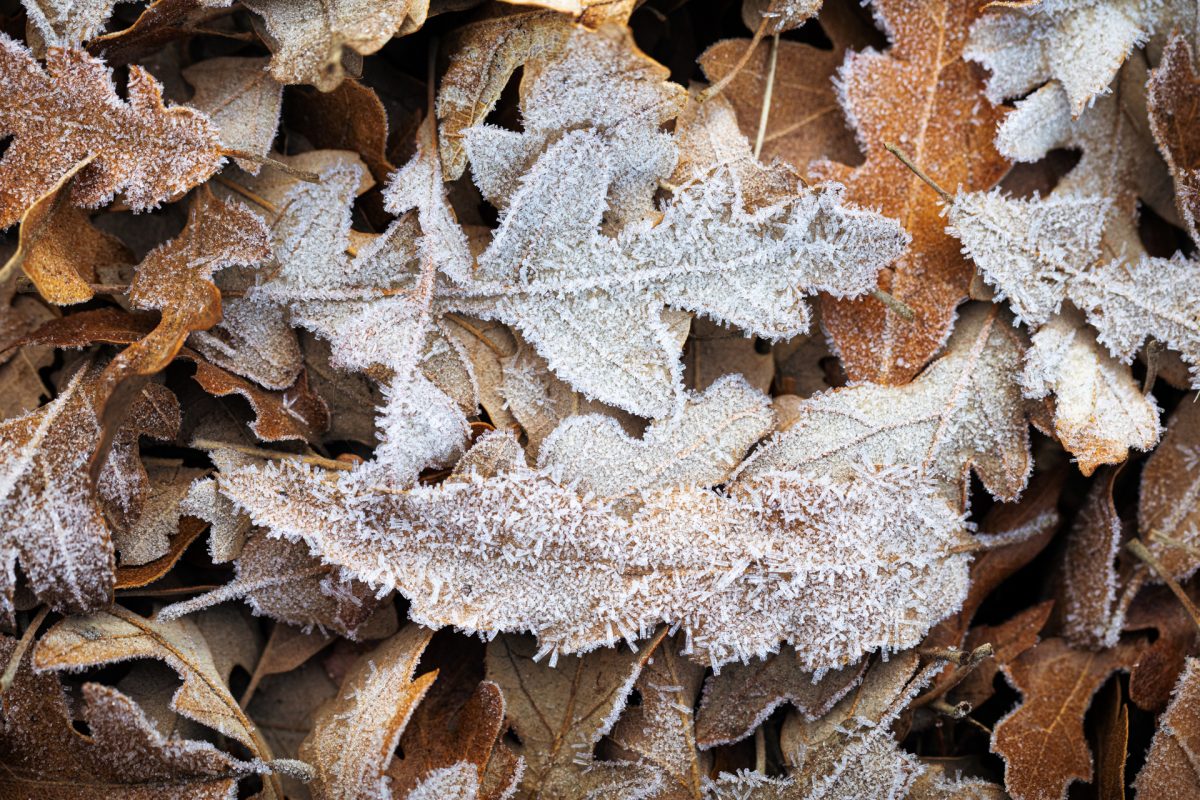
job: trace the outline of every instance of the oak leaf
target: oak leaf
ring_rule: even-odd
[[[0,161],[0,228],[16,223],[26,209],[61,180],[76,163],[91,155],[95,159],[81,171],[70,192],[72,204],[93,207],[109,201],[119,190],[132,210],[148,210],[206,180],[221,167],[224,153],[215,128],[204,114],[185,107],[168,108],[163,105],[161,85],[141,67],[131,67],[128,84],[129,101],[119,99],[104,63],[79,50],[50,48],[44,69],[21,44],[5,36],[0,41],[0,70],[9,86],[9,101],[0,108],[0,131],[14,139]]]
[[[1083,721],[1093,696],[1114,671],[1129,669],[1143,647],[1140,640],[1122,640],[1115,647],[1097,652],[1074,649],[1062,639],[1051,638],[1026,651],[1014,662],[1003,667],[1004,676],[1022,695],[1021,703],[995,725],[991,749],[1005,759],[1005,787],[1016,800],[1056,800],[1065,796],[1068,786],[1075,780],[1089,781],[1092,776],[1092,759],[1083,728]]]
[[[632,761],[596,762],[591,755],[596,744],[612,729],[638,678],[663,641],[666,631],[662,631],[633,653],[610,648],[580,656],[561,656],[554,667],[534,661],[539,649],[531,638],[503,635],[489,643],[486,657],[487,677],[502,689],[506,702],[508,721],[522,743],[517,751],[527,762],[519,787],[520,795],[544,800],[582,800],[586,797],[604,797],[613,800],[633,800],[650,796],[663,782],[655,768]]]
[[[395,748],[414,710],[437,676],[437,671],[426,672],[413,680],[420,658],[432,633],[415,625],[409,625],[359,658],[343,680],[336,696],[325,703],[316,714],[312,729],[299,748],[300,758],[314,766],[317,772],[313,787],[318,798],[376,798],[383,800],[392,797],[385,775]]]
[[[1132,632],[1154,628],[1157,636],[1142,653],[1130,672],[1129,697],[1137,706],[1147,711],[1157,712],[1166,707],[1176,681],[1183,670],[1188,656],[1195,653],[1196,637],[1195,622],[1179,599],[1164,586],[1155,586],[1140,592],[1130,606],[1125,619],[1125,629]]]
[[[222,144],[228,148],[262,158],[268,153],[278,127],[284,87],[266,72],[267,59],[225,57],[209,59],[191,65],[182,70],[182,76],[196,91],[189,101],[190,106],[208,115],[212,123],[218,127]],[[260,167],[258,163],[241,158],[238,165],[252,173],[257,173]]]
[[[1200,712],[1200,660],[1189,658],[1176,686],[1169,706],[1160,719],[1145,765],[1139,773],[1134,784],[1138,797],[1147,800],[1165,800],[1193,795],[1200,790],[1200,772],[1197,768],[1195,755],[1200,744],[1200,732],[1195,729]]]
[[[1183,580],[1193,574],[1200,565],[1196,549],[1200,544],[1200,519],[1196,499],[1200,494],[1200,462],[1197,458],[1197,448],[1200,443],[1200,407],[1189,401],[1180,404],[1169,421],[1163,441],[1147,461],[1142,472],[1138,511],[1138,529],[1148,549],[1173,579]]]
[[[1193,240],[1200,239],[1200,163],[1196,159],[1196,119],[1198,78],[1195,69],[1192,50],[1185,36],[1176,33],[1169,41],[1158,66],[1152,73],[1147,88],[1147,96],[1150,127],[1174,178],[1177,209]]]
[[[137,518],[146,488],[146,474],[136,454],[137,432],[147,431],[159,438],[172,438],[179,424],[178,407],[172,393],[160,386],[148,385],[133,400],[128,427],[117,434],[112,453],[98,478],[99,498],[95,497],[88,476],[88,460],[101,434],[102,366],[86,362],[70,379],[55,400],[27,414],[0,423],[0,441],[8,455],[0,469],[5,521],[0,539],[3,562],[0,602],[0,624],[12,627],[15,571],[18,562],[38,598],[61,612],[86,612],[109,603],[113,589],[115,558],[110,525],[103,510],[121,515],[125,520]]]
[[[892,47],[882,53],[870,48],[848,54],[838,74],[839,99],[865,150],[866,162],[854,168],[829,162],[812,165],[812,176],[846,183],[848,200],[880,209],[883,214],[899,220],[912,236],[912,247],[881,275],[878,286],[912,309],[916,319],[907,320],[874,298],[822,300],[822,321],[851,380],[903,385],[914,377],[945,342],[954,322],[955,307],[966,297],[972,274],[955,241],[946,235],[936,200],[883,146],[890,141],[905,149],[944,186],[986,191],[1003,176],[1008,167],[986,134],[1002,117],[1004,111],[980,99],[983,82],[962,56],[969,28],[979,14],[979,4],[973,0],[939,0],[929,3],[888,0],[875,5],[875,13],[888,32]]]

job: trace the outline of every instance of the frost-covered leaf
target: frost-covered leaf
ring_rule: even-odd
[[[206,474],[207,470],[185,468],[178,462],[153,461],[146,464],[148,483],[144,501],[139,513],[128,528],[118,527],[113,532],[121,568],[144,565],[165,555],[171,548],[171,539],[178,533],[180,520],[183,513],[179,505],[189,490],[192,481]]]
[[[38,599],[63,613],[91,611],[111,601],[115,564],[111,529],[104,510],[129,521],[139,517],[147,480],[136,452],[137,433],[150,432],[157,438],[172,438],[178,426],[178,407],[171,392],[160,386],[148,386],[133,399],[126,428],[116,435],[111,453],[98,479],[99,504],[89,480],[89,460],[101,435],[100,406],[103,396],[102,367],[88,362],[79,368],[54,401],[33,411],[0,424],[0,447],[6,454],[0,466],[0,506],[4,511],[0,534],[0,623],[11,628],[14,612],[13,602],[17,563]]]
[[[1150,125],[1160,149],[1170,168],[1175,182],[1176,206],[1193,240],[1200,239],[1200,161],[1196,155],[1199,143],[1196,138],[1200,123],[1196,116],[1200,98],[1200,77],[1196,75],[1192,50],[1185,35],[1175,34],[1165,49],[1158,67],[1153,71],[1147,88]]]
[[[1165,586],[1156,586],[1141,592],[1131,605],[1125,619],[1125,630],[1130,631],[1153,629],[1157,637],[1141,654],[1131,670],[1129,682],[1129,697],[1138,707],[1155,713],[1166,707],[1177,679],[1184,669],[1187,657],[1191,654],[1196,638],[1196,625],[1188,611],[1174,594]]]
[[[1071,115],[1078,117],[1100,94],[1105,94],[1121,66],[1134,48],[1144,43],[1160,24],[1159,13],[1170,4],[1159,0],[1047,0],[1021,8],[998,8],[986,14],[973,27],[965,56],[990,70],[986,94],[993,103],[1024,95],[1048,81],[1055,81],[1063,87],[1070,102]]]
[[[980,5],[976,0],[940,0],[924,3],[889,0],[875,4],[874,12],[888,33],[892,47],[881,53],[872,48],[848,54],[837,78],[839,100],[866,153],[865,163],[855,168],[829,163],[812,165],[813,177],[844,181],[848,199],[900,220],[912,237],[911,248],[880,276],[879,286],[915,311],[915,319],[909,321],[875,299],[822,300],[822,322],[851,379],[903,385],[914,377],[944,344],[954,321],[955,308],[967,294],[972,273],[956,242],[945,233],[936,197],[883,147],[888,141],[902,147],[942,185],[975,192],[990,189],[1007,171],[1007,163],[996,151],[986,134],[1002,117],[1004,111],[981,99],[981,77],[962,56],[969,26],[978,17]]]
[[[696,738],[700,746],[706,748],[738,741],[749,736],[780,706],[790,704],[809,720],[823,717],[846,693],[854,689],[861,681],[867,664],[865,659],[846,667],[829,671],[819,678],[803,667],[793,648],[785,647],[778,653],[748,664],[734,663],[706,681],[696,721]]]
[[[1125,462],[1131,449],[1147,451],[1153,448],[1160,436],[1159,409],[1153,397],[1143,393],[1127,366],[1118,362],[1097,342],[1096,336],[1075,310],[1054,318],[1033,335],[1021,379],[1026,397],[1041,398],[1054,394],[1054,435],[1075,458],[1082,473],[1089,476],[1099,465]]]
[[[678,417],[651,423],[640,440],[631,438],[613,418],[595,414],[568,418],[544,441],[539,454],[539,468],[548,471],[555,481],[575,487],[579,492],[609,498],[658,489],[694,486],[713,486],[725,483],[750,448],[773,429],[775,419],[768,398],[738,376],[728,376],[713,384],[705,393],[688,402]]]
[[[23,0],[29,29],[34,35],[30,38],[39,52],[47,47],[72,47],[88,40],[101,31],[119,0]]]
[[[269,151],[277,129],[282,104],[283,86],[267,72],[267,59],[224,57],[210,59],[193,64],[182,71],[182,75],[196,90],[188,104],[205,113],[218,128],[221,142],[225,147],[264,158]],[[258,164],[243,160],[238,164],[251,173],[258,173]]]
[[[1056,800],[1063,797],[1069,785],[1076,780],[1090,781],[1092,774],[1092,759],[1083,727],[1084,718],[1093,696],[1114,671],[1127,670],[1136,659],[1142,645],[1139,641],[1122,641],[1116,647],[1096,652],[1073,649],[1063,639],[1054,638],[1043,641],[1003,668],[1006,679],[1021,693],[1021,703],[995,725],[991,749],[1005,760],[1005,787],[1017,800]]]
[[[335,482],[305,464],[283,462],[222,472],[220,488],[275,535],[302,539],[326,561],[370,585],[397,589],[412,601],[410,617],[425,624],[481,631],[534,631],[546,651],[577,652],[647,635],[659,621],[684,625],[697,658],[717,664],[774,651],[782,640],[798,644],[805,669],[835,668],[877,648],[897,649],[915,644],[931,624],[957,609],[966,591],[968,538],[955,511],[913,469],[844,469],[844,478],[764,470],[734,482],[724,494],[699,487],[643,489],[614,502],[577,491],[517,462],[490,478],[469,471],[434,487],[415,487],[398,494],[373,484],[369,467],[341,474]],[[868,585],[871,603],[858,595]],[[508,435],[495,433],[479,445]]]
[[[814,396],[800,403],[797,417],[788,428],[773,436],[749,459],[739,474],[749,477],[777,470],[815,470],[840,474],[862,463],[911,465],[966,506],[968,471],[973,468],[993,495],[1005,499],[1015,498],[1026,484],[1030,467],[1029,439],[1023,398],[1017,380],[1023,349],[1023,336],[1013,329],[1004,313],[981,305],[965,308],[944,354],[910,384],[894,387],[861,383]]]
[[[300,746],[300,758],[314,766],[318,773],[312,787],[317,797],[331,799],[387,800],[392,797],[385,774],[404,729],[415,708],[436,678],[437,672],[426,672],[413,680],[420,658],[432,634],[419,626],[410,624],[393,636],[359,657],[350,669],[336,696],[325,703],[317,713],[312,730]]]
[[[1200,469],[1200,406],[1185,398],[1171,417],[1163,441],[1147,461],[1141,475],[1138,512],[1138,529],[1149,550],[1172,577],[1181,581],[1193,574],[1200,565],[1196,549],[1200,544]]]
[[[1200,769],[1197,762],[1197,754],[1200,750],[1200,732],[1197,728],[1197,721],[1200,717],[1200,660],[1189,658],[1176,686],[1170,705],[1160,719],[1145,765],[1139,773],[1134,784],[1138,797],[1147,800],[1168,800],[1189,796],[1200,792]]]
[[[356,58],[346,51],[351,50],[360,55],[366,55],[379,51],[394,35],[402,35],[419,29],[424,23],[428,8],[428,0],[338,0],[328,3],[317,0],[247,0],[245,6],[263,17],[266,40],[272,51],[270,70],[275,79],[282,84],[308,83],[323,91],[332,91],[344,78],[346,60]]]
[[[761,342],[738,331],[701,318],[694,320],[683,354],[685,372],[684,381],[688,389],[698,392],[703,391],[725,375],[741,374],[750,385],[765,393],[770,391],[775,376],[776,366],[773,352],[763,347]]]
[[[82,685],[83,713],[90,735],[82,737],[73,726],[66,693],[56,675],[34,673],[26,653],[0,708],[0,756],[6,767],[0,771],[0,794],[11,797],[97,799],[114,797],[114,793],[133,798],[169,795],[190,800],[219,800],[229,797],[240,777],[267,770],[265,764],[240,762],[206,742],[164,737],[131,698],[113,688],[92,682]],[[15,649],[15,640],[5,637],[0,638],[0,660],[7,664]]]
[[[0,104],[0,132],[14,138],[0,161],[0,228],[12,225],[30,205],[54,186],[76,164],[91,154],[96,157],[80,174],[70,193],[73,204],[93,207],[109,201],[118,190],[132,209],[147,210],[209,178],[222,165],[222,151],[215,128],[204,114],[185,107],[165,108],[159,83],[139,66],[130,67],[127,102],[119,99],[104,63],[80,50],[51,48],[44,69],[21,44],[5,36],[0,39],[0,75],[5,76],[7,102]]]
[[[228,691],[215,653],[196,624],[190,621],[159,622],[141,617],[115,604],[108,610],[85,616],[73,616],[60,621],[41,637],[33,656],[33,667],[40,672],[52,670],[78,670],[93,666],[145,658],[161,660],[179,675],[183,682],[171,700],[171,710],[241,742],[258,759],[269,762],[273,755],[260,733]],[[266,781],[267,797],[279,796],[271,791],[272,781]]]
[[[592,751],[601,738],[613,728],[639,676],[666,636],[663,631],[635,651],[611,648],[579,656],[560,657],[554,666],[534,660],[539,650],[532,638],[504,635],[490,642],[487,649],[487,678],[500,686],[506,699],[508,720],[522,743],[517,752],[524,757],[527,764],[520,783],[521,795],[548,800],[582,800],[586,797],[602,797],[612,800],[636,800],[649,797],[662,783],[662,778],[653,767],[629,761],[607,762],[593,760]]]
[[[659,800],[690,800],[701,797],[702,783],[709,770],[711,757],[698,751],[693,710],[704,676],[704,667],[679,656],[681,640],[669,639],[659,646],[637,679],[634,689],[640,693],[641,703],[625,709],[608,736],[614,754],[623,760],[638,761],[658,768],[666,785],[652,795]]]
[[[222,301],[222,319],[216,326],[204,331],[195,331],[188,338],[189,343],[211,363],[249,379],[268,389],[284,390],[296,383],[303,365],[302,356],[295,332],[291,328],[283,308],[257,303],[236,297]]]

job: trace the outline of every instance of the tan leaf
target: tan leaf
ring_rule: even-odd
[[[33,664],[38,671],[71,670],[141,658],[157,659],[164,662],[181,677],[183,682],[171,701],[171,710],[241,742],[259,760],[271,761],[272,753],[258,730],[229,693],[214,654],[196,624],[187,620],[163,623],[141,617],[115,604],[108,610],[85,616],[73,616],[60,621],[42,636],[34,653]],[[277,777],[266,780],[267,797],[280,797]]]
[[[846,667],[829,671],[819,679],[811,672],[804,669],[792,648],[784,647],[780,653],[769,656],[764,661],[747,664],[732,664],[707,680],[697,717],[695,734],[699,746],[707,748],[740,740],[751,735],[758,726],[780,706],[790,704],[809,720],[822,717],[847,693],[860,683],[867,664],[865,659]]]
[[[731,374],[741,374],[750,385],[762,392],[769,392],[775,376],[775,360],[769,348],[760,348],[760,342],[729,328],[717,325],[709,320],[699,318],[693,321],[691,332],[683,350],[684,383],[691,391],[702,392],[723,376]]]
[[[993,649],[993,656],[976,665],[953,691],[953,700],[969,703],[972,708],[977,708],[994,695],[994,678],[1003,665],[1011,664],[1022,654],[1038,643],[1040,634],[1049,619],[1054,605],[1053,601],[1046,601],[1016,614],[1004,622],[994,626],[980,625],[972,628],[963,643],[963,649],[969,652],[985,644],[990,644]]]
[[[34,411],[0,424],[0,446],[8,454],[0,466],[5,520],[0,538],[0,552],[4,565],[0,587],[0,624],[11,627],[13,620],[14,572],[18,562],[39,600],[62,612],[90,611],[109,603],[112,597],[115,563],[110,527],[94,497],[88,474],[88,459],[101,434],[99,414],[102,367],[87,362],[71,377],[55,400]],[[133,518],[146,488],[146,476],[136,455],[136,434],[118,433],[112,454],[100,474],[100,488],[110,509],[129,512]],[[138,426],[159,419],[158,438],[171,438],[178,423],[178,407],[169,391],[160,386],[148,386],[134,398],[130,425]]]
[[[662,774],[666,785],[653,795],[658,800],[700,800],[705,779],[709,772],[711,757],[698,751],[693,710],[704,678],[704,668],[678,655],[682,642],[677,636],[658,648],[635,682],[634,689],[640,693],[640,704],[627,707],[609,734],[614,756],[621,760],[636,761],[656,767]]]
[[[822,320],[851,379],[901,385],[912,379],[944,343],[953,324],[955,307],[966,297],[972,273],[955,240],[945,233],[936,196],[883,147],[892,142],[905,150],[942,185],[969,190],[988,190],[1008,169],[988,134],[1004,113],[981,98],[982,82],[974,67],[962,58],[969,28],[980,13],[977,0],[886,0],[875,5],[875,13],[888,32],[893,46],[882,54],[871,49],[848,54],[839,72],[841,105],[866,150],[866,162],[853,169],[832,163],[813,165],[814,177],[844,181],[849,200],[880,209],[885,215],[898,219],[912,236],[912,246],[880,276],[879,286],[914,311],[916,319],[909,321],[874,298],[822,300]]]
[[[183,78],[196,89],[188,104],[207,115],[218,128],[221,141],[225,147],[264,158],[269,151],[279,123],[283,88],[267,71],[267,59],[223,57],[209,59],[190,65],[182,71]],[[260,164],[242,159],[238,165],[254,175],[258,172]]]
[[[267,44],[272,50],[270,72],[282,84],[306,83],[329,92],[339,85],[345,74],[344,62],[350,50],[359,55],[367,55],[378,51],[395,35],[403,35],[418,29],[423,25],[428,8],[428,0],[406,0],[380,3],[369,0],[343,0],[327,5],[317,0],[248,0],[245,6],[263,17]]]
[[[0,74],[6,75],[10,99],[27,98],[25,103],[10,102],[0,109],[0,131],[14,138],[0,162],[0,178],[5,188],[0,197],[0,227],[12,226],[35,201],[53,188],[80,160],[95,155],[95,160],[82,170],[71,191],[71,203],[92,207],[107,202],[120,190],[131,209],[146,210],[206,180],[221,166],[223,153],[214,128],[205,115],[186,107],[164,108],[160,86],[142,67],[131,67],[128,84],[129,102],[118,98],[104,63],[79,50],[50,49],[44,70],[22,45],[5,36],[0,42]]]
[[[312,729],[299,748],[300,758],[313,765],[318,772],[312,788],[317,798],[390,798],[391,794],[384,776],[393,756],[393,752],[413,712],[437,676],[437,671],[427,672],[413,680],[419,660],[432,634],[426,629],[411,624],[358,658],[343,681],[337,695],[323,705],[316,715]]]
[[[1144,766],[1134,784],[1138,798],[1145,800],[1170,800],[1194,795],[1200,791],[1200,769],[1197,765],[1196,753],[1200,748],[1200,733],[1197,729],[1197,721],[1200,717],[1200,660],[1189,658],[1176,686],[1170,705],[1161,717]]]
[[[864,462],[876,464],[899,463],[916,466],[922,474],[944,486],[947,494],[966,506],[969,470],[974,469],[990,492],[999,499],[1014,499],[1026,485],[1030,466],[1029,442],[1024,403],[1015,378],[1024,349],[1022,336],[1012,328],[1005,313],[981,305],[965,308],[944,354],[913,382],[899,388],[861,383],[815,396],[799,404],[799,416],[787,429],[770,438],[748,461],[739,474],[752,477],[774,470],[798,469],[840,473]]]
[[[1005,787],[1018,800],[1059,800],[1074,780],[1090,781],[1092,777],[1092,759],[1083,728],[1084,717],[1095,693],[1114,671],[1127,670],[1136,660],[1143,644],[1138,641],[1123,641],[1113,648],[1097,652],[1072,649],[1063,639],[1051,638],[1040,643],[1003,668],[1004,676],[1020,692],[1022,700],[1016,709],[998,722],[992,735],[992,750],[1005,759]]]
[[[1169,421],[1162,443],[1147,461],[1142,471],[1138,511],[1138,530],[1150,551],[1175,580],[1184,580],[1200,567],[1200,515],[1200,461],[1197,457],[1197,448],[1200,444],[1200,406],[1188,400],[1179,405]]]
[[[582,656],[561,657],[554,667],[534,661],[538,648],[531,637],[501,636],[489,643],[487,651],[487,677],[501,687],[507,704],[508,721],[522,742],[517,752],[525,758],[526,766],[520,785],[521,795],[546,800],[581,800],[585,797],[603,797],[609,800],[629,800],[645,797],[662,782],[655,769],[632,762],[596,762],[590,754],[597,743],[610,730],[625,705],[637,679],[666,635],[664,630],[634,652],[608,648]]]
[[[148,484],[142,508],[130,527],[117,527],[114,531],[114,542],[119,555],[119,568],[142,566],[166,555],[172,549],[172,540],[180,530],[181,511],[180,503],[187,494],[193,480],[207,474],[207,470],[182,467],[179,462],[152,461],[146,464]]]
[[[123,797],[139,800],[167,796],[197,800],[222,800],[234,792],[238,778],[266,770],[265,764],[240,762],[205,742],[163,737],[132,699],[115,689],[96,683],[84,683],[82,720],[87,723],[90,735],[80,735],[73,727],[66,694],[56,675],[35,673],[26,654],[0,709],[0,757],[6,768],[0,771],[0,793],[7,797],[33,797],[58,800]],[[15,648],[15,641],[4,636],[0,640],[0,661],[7,663]]]
[[[1200,80],[1195,71],[1192,50],[1184,34],[1175,33],[1163,53],[1158,67],[1153,71],[1147,88],[1150,125],[1160,149],[1170,168],[1175,182],[1176,201],[1180,216],[1194,240],[1200,238],[1200,164],[1197,160],[1197,132],[1198,84]]]

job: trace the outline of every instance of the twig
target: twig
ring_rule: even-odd
[[[780,36],[777,32],[772,37],[768,61],[768,68],[766,82],[764,89],[758,129],[753,152],[756,160],[760,157],[769,118],[776,72]]]
[[[928,175],[909,158],[906,154],[893,144],[889,143],[884,143],[885,148],[891,153],[903,164],[919,178],[933,189],[943,201],[949,204],[954,202],[953,196],[941,187]]]
[[[1126,548],[1150,567],[1175,595],[1191,618],[1198,629],[1200,629],[1200,612],[1190,598],[1178,583],[1166,570],[1140,539],[1135,538],[1126,543]]]
[[[217,449],[222,448],[261,458],[276,460],[295,460],[332,470],[349,471],[353,470],[354,466],[348,463],[315,455],[298,454],[218,441],[204,438],[197,438],[192,441],[192,446],[201,449]]]
[[[957,720],[966,719],[973,709],[972,705],[968,702],[964,701],[952,705],[940,697],[930,702],[929,707],[932,711]]]
[[[1200,548],[1178,539],[1166,535],[1161,533],[1156,530],[1151,530],[1148,536],[1149,539],[1183,551],[1196,556],[1200,556]]]
[[[119,590],[118,594],[119,598],[142,597],[154,597],[173,596],[182,594],[203,593],[219,589],[223,585],[204,585],[155,589],[141,589]]]
[[[889,293],[879,288],[875,288],[870,295],[880,302],[906,320],[912,322],[915,318],[915,313],[912,308]]]
[[[0,694],[6,693],[15,679],[16,673],[27,649],[32,642],[36,633],[48,615],[49,607],[44,605],[23,633],[11,655],[8,663],[3,673],[0,677]]]
[[[702,103],[707,101],[720,94],[745,66],[761,41],[765,36],[768,23],[767,19],[763,18],[755,32],[748,46],[743,54],[728,73],[715,84],[710,86],[699,95],[698,100]]]
[[[285,163],[271,158],[240,150],[230,149],[221,149],[222,155],[244,160],[264,166],[268,166],[274,168],[308,183],[321,183],[320,175],[309,171],[300,170]]]

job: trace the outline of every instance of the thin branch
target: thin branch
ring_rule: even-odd
[[[744,53],[725,76],[702,92],[698,98],[699,102],[703,103],[720,94],[745,66],[756,49],[765,36],[769,20],[763,18]]]
[[[295,460],[332,470],[347,471],[353,470],[354,466],[348,463],[315,455],[299,454],[225,442],[203,438],[197,438],[192,441],[192,446],[203,450],[223,448],[256,457],[274,460]]]
[[[278,207],[273,203],[247,188],[236,182],[219,175],[213,177],[217,182],[267,210],[274,215],[278,215],[279,211]]]
[[[953,196],[941,187],[927,174],[910,159],[906,154],[893,144],[889,143],[884,143],[885,148],[891,153],[903,164],[919,178],[933,189],[943,201],[949,204],[954,202]]]
[[[222,149],[221,153],[226,156],[244,160],[264,166],[268,166],[278,170],[309,183],[321,183],[320,175],[309,171],[300,170],[285,163],[271,158],[240,150],[232,149]]]
[[[1148,565],[1176,596],[1198,629],[1200,629],[1200,612],[1187,594],[1139,538],[1133,538],[1125,545],[1128,550]]]
[[[888,308],[906,320],[912,322],[915,318],[915,313],[912,308],[889,293],[879,288],[874,288],[870,295],[883,304]]]

